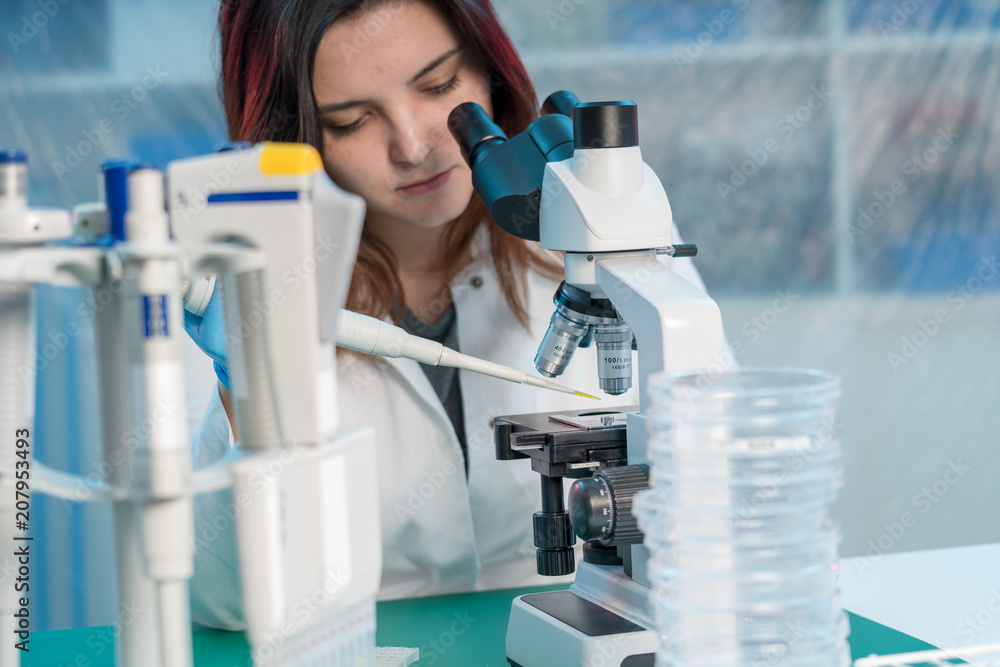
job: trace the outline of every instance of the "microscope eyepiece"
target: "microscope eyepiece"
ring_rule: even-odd
[[[469,165],[473,166],[478,158],[481,148],[491,145],[507,142],[507,137],[503,130],[494,122],[481,106],[473,102],[468,102],[459,105],[453,109],[448,118],[448,127],[454,137],[459,144],[463,156]]]
[[[543,114],[557,113],[568,117],[572,119],[574,115],[574,107],[579,104],[579,100],[572,92],[563,90],[550,94],[544,102],[541,108]]]
[[[508,138],[505,133],[478,104],[467,102],[454,107],[448,118],[449,129],[459,145],[463,156],[471,168],[473,186],[494,222],[513,236],[530,241],[540,241],[540,206],[542,185],[548,163],[566,160],[573,156],[573,127],[570,118],[560,113],[547,114],[532,122],[525,131]]]
[[[638,129],[637,106],[633,101],[607,101],[605,102],[581,103],[576,105],[573,112],[574,144],[576,149],[633,147],[638,145]]]

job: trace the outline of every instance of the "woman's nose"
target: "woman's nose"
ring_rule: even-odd
[[[414,111],[399,112],[393,122],[393,134],[390,145],[390,157],[400,170],[405,171],[419,167],[435,149],[442,139],[441,134],[430,119]]]

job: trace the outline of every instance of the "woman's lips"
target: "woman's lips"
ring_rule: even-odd
[[[400,188],[400,191],[411,196],[418,196],[434,192],[442,188],[449,180],[452,169],[449,169],[429,179],[409,186]]]

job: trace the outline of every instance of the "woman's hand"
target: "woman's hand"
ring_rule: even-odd
[[[223,316],[221,283],[217,281],[213,294],[205,311],[201,317],[184,309],[184,326],[187,333],[198,346],[213,360],[216,374],[222,384],[228,389],[230,385],[226,355],[227,351],[225,329]]]

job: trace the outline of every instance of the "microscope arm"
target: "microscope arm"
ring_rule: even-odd
[[[709,296],[648,253],[637,252],[596,258],[593,281],[612,302],[619,315],[631,328],[637,344],[638,356],[640,412],[627,415],[628,464],[647,464],[648,414],[651,402],[648,390],[649,377],[658,372],[700,368],[724,368],[725,345],[720,312],[717,305]],[[632,580],[649,587],[646,564],[649,556],[642,544],[624,546],[630,551],[630,568]],[[582,572],[577,579],[576,590],[587,588],[589,582]],[[572,260],[566,264],[568,279],[576,265]]]
[[[649,254],[637,254],[596,259],[596,282],[608,297],[620,315],[629,325],[637,341],[640,412],[645,412],[650,404],[647,389],[648,378],[655,372],[719,366],[723,365],[725,347],[721,317],[717,304],[705,293]]]

